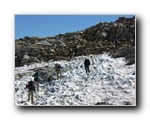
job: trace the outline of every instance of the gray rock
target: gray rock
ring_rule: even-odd
[[[135,48],[133,47],[123,47],[119,48],[116,52],[112,53],[112,55],[111,56],[115,58],[120,57],[124,57],[128,55],[128,54],[135,53]]]
[[[26,53],[22,59],[23,60],[29,60],[30,58]]]
[[[121,38],[127,38],[128,39],[130,34],[129,31],[129,29],[125,29],[125,30],[122,34]]]
[[[29,52],[30,50],[31,49],[27,46],[23,47],[20,49],[20,51],[25,52]]]
[[[130,59],[135,58],[135,53],[133,52],[134,53],[130,53],[127,55],[125,57],[126,60]]]
[[[135,63],[135,58],[131,58],[125,61],[127,61],[127,64],[125,65],[131,65]]]
[[[62,47],[66,47],[65,43],[59,40],[54,39],[50,39],[46,41],[50,43],[50,44]]]
[[[108,32],[110,30],[110,26],[106,26],[108,27],[104,27],[103,30],[104,32]]]
[[[39,48],[33,48],[29,53],[30,56],[36,56],[40,54],[41,52]]]
[[[30,58],[26,53],[21,60],[22,65],[23,64],[27,64],[28,60],[29,61]]]
[[[124,31],[123,29],[119,28],[117,31],[117,33],[115,37],[116,39],[121,37]]]
[[[94,105],[114,105],[105,101],[101,101],[103,102],[98,102]]]

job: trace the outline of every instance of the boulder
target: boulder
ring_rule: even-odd
[[[86,51],[87,51],[86,47],[80,47],[77,49],[76,56],[85,55],[86,55]]]
[[[43,56],[47,56],[48,55],[44,48],[40,48],[41,54]]]
[[[37,62],[37,63],[41,61],[35,56],[34,57],[30,57],[30,61],[33,62]]]
[[[29,60],[30,58],[26,53],[21,60],[21,63],[25,64],[24,63],[26,64]]]
[[[20,51],[16,53],[15,54],[16,58],[21,59],[22,59],[25,53],[26,52]]]
[[[129,29],[125,29],[124,32],[123,32],[121,37],[119,38],[124,38],[128,39],[130,35]]]
[[[29,60],[30,58],[26,53],[22,59],[23,60]]]
[[[131,65],[135,63],[135,58],[131,58],[125,61],[128,63],[125,65]]]
[[[61,47],[66,47],[65,43],[63,41],[54,39],[50,39],[46,41],[53,45],[55,45]]]
[[[107,35],[107,33],[106,32],[102,32],[98,31],[99,32],[95,35],[95,39],[96,41],[105,40],[105,39]]]
[[[36,56],[40,54],[41,52],[39,48],[33,48],[28,54],[31,56]]]
[[[127,56],[128,54],[135,53],[135,48],[133,47],[122,47],[120,48],[113,53],[112,54],[111,56],[114,58],[123,57]]]
[[[103,28],[103,30],[104,32],[108,32],[110,30],[110,26],[107,26]]]
[[[20,50],[20,51],[25,52],[29,52],[30,50],[29,46],[24,46],[26,47],[22,47]]]
[[[126,65],[130,65],[135,63],[135,53],[133,52],[134,53],[130,53],[124,57],[126,58],[125,59],[127,63]]]
[[[112,104],[111,104],[105,101],[101,102],[98,102],[94,105],[114,105]]]
[[[115,36],[116,39],[121,37],[124,31],[122,28],[118,28],[117,31],[116,35]]]
[[[117,21],[116,19],[116,22],[120,22],[127,21],[125,17],[119,17]]]
[[[127,55],[125,57],[126,60],[130,59],[135,58],[135,53],[133,52],[134,53],[130,53]]]

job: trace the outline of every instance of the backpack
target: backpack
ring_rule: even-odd
[[[29,91],[35,91],[35,85],[33,81],[31,81],[28,83],[28,87]]]
[[[60,71],[61,66],[58,64],[56,65],[55,66],[56,71]]]
[[[89,59],[86,59],[84,63],[86,65],[84,66],[89,66],[90,64],[90,63]]]
[[[34,81],[39,81],[38,73],[36,73],[32,76],[34,77]]]
[[[39,77],[37,76],[35,76],[34,79],[34,81],[39,81]]]

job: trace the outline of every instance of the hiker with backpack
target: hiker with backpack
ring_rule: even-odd
[[[57,80],[62,78],[61,71],[62,68],[60,64],[56,63],[54,67],[55,70],[57,75]]]
[[[31,102],[33,105],[34,101],[34,96],[35,88],[35,84],[33,80],[31,79],[26,86],[26,87],[28,90],[28,100],[29,102],[31,97]]]
[[[89,67],[90,65],[90,62],[88,58],[86,58],[84,62],[85,70],[88,75],[90,71]]]
[[[38,89],[36,89],[38,93],[39,91],[39,80],[40,80],[38,71],[37,70],[35,74],[33,74],[35,85],[36,83],[36,88]]]

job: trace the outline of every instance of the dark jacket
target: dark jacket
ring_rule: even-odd
[[[89,59],[85,59],[84,63],[85,67],[87,67],[91,64],[90,63]]]
[[[27,86],[26,86],[29,90],[30,91],[35,91],[35,83],[33,81],[29,81],[31,82],[28,82]]]
[[[39,75],[37,71],[33,76],[34,77],[34,81],[37,81],[38,83],[39,79]]]
[[[54,68],[56,71],[60,71],[61,67],[62,68],[60,64],[55,64]]]

